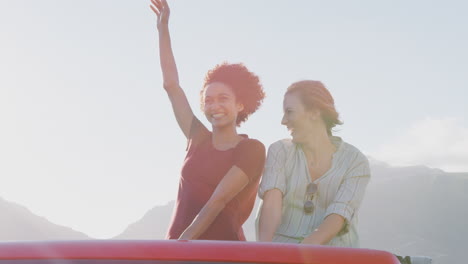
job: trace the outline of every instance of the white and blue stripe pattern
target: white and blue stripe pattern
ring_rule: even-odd
[[[280,242],[298,243],[313,232],[329,214],[339,214],[346,219],[346,227],[327,245],[349,247],[359,247],[359,239],[356,230],[357,220],[357,213],[370,178],[369,160],[355,147],[342,141],[340,137],[332,137],[332,142],[338,148],[333,157],[331,168],[323,175],[314,181],[318,186],[318,190],[312,200],[315,206],[314,212],[310,214],[304,213],[303,206],[306,198],[305,194],[307,186],[311,181],[308,170],[307,160],[300,144],[295,144],[289,139],[280,140],[272,144],[269,148],[264,172],[259,189],[259,197],[262,198],[265,192],[272,189],[279,189],[283,194],[283,203],[281,224],[275,234],[273,241]]]

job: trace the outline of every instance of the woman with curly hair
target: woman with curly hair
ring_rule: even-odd
[[[258,109],[264,97],[263,89],[258,77],[241,64],[229,64],[225,63],[218,65],[207,73],[201,93],[201,108],[212,127],[211,132],[195,117],[184,92],[179,85],[178,74],[172,50],[168,25],[170,11],[166,0],[152,0],[151,8],[157,16],[157,26],[159,33],[159,42],[160,60],[164,81],[163,85],[170,99],[176,119],[188,142],[187,154],[181,172],[178,195],[169,229],[167,235],[167,239],[241,240],[245,240],[242,226],[252,211],[260,178],[265,160],[265,147],[261,142],[238,133],[236,128]]]

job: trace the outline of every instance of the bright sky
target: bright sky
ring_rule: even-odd
[[[155,17],[149,8],[149,1],[81,1],[0,1],[0,197],[20,204],[55,223],[68,226],[97,238],[109,238],[118,234],[156,205],[162,205],[175,198],[186,142],[176,123],[167,96],[163,90],[159,63]],[[345,123],[337,134],[372,157],[396,165],[425,165],[451,171],[468,171],[468,35],[468,2],[451,0],[425,1],[359,1],[175,0],[169,2],[172,11],[170,25],[182,85],[197,116],[207,124],[200,110],[198,95],[205,72],[221,61],[243,62],[260,76],[268,96],[263,106],[239,131],[268,144],[289,135],[280,124],[283,94],[288,84],[301,79],[322,80],[334,95],[337,107]]]

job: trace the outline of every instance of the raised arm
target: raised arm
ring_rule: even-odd
[[[168,24],[170,12],[170,8],[165,0],[151,0],[151,4],[150,7],[157,16],[157,26],[159,33],[159,47],[160,61],[163,77],[163,86],[167,93],[171,102],[176,119],[181,129],[186,137],[189,137],[190,128],[193,117],[193,113],[184,92],[180,86],[177,68],[172,50]]]

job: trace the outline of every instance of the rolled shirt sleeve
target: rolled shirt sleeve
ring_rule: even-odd
[[[348,224],[352,219],[355,212],[359,207],[363,198],[367,186],[370,179],[370,172],[369,163],[366,157],[362,154],[359,154],[354,163],[356,166],[352,166],[345,176],[337,192],[334,200],[327,208],[325,215],[325,217],[331,214],[337,214],[343,216]]]
[[[258,196],[262,199],[266,191],[273,189],[279,189],[285,196],[286,188],[286,174],[285,170],[286,156],[286,150],[281,141],[279,141],[274,143],[269,147],[264,170],[260,185],[258,192]]]

